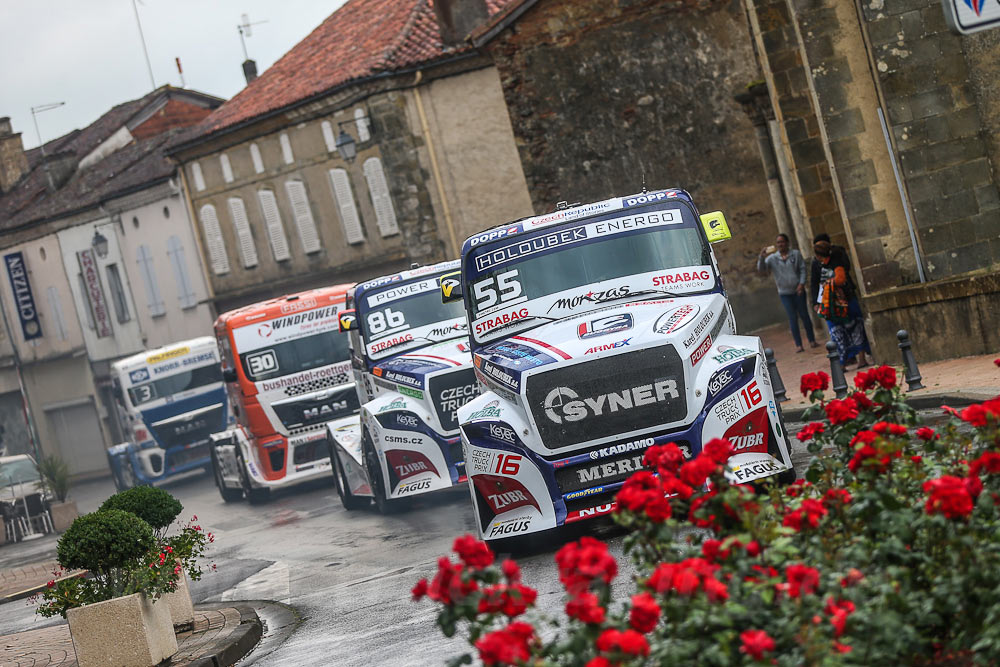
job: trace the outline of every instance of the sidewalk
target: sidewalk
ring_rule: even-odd
[[[992,361],[1000,356],[1000,350],[996,353],[934,362],[920,363],[919,341],[913,341],[913,349],[925,388],[908,394],[914,397],[935,394],[984,394],[984,399],[1000,394],[1000,369]],[[750,334],[760,336],[765,348],[769,347],[773,349],[780,374],[790,400],[781,405],[787,410],[808,405],[800,390],[800,379],[803,374],[821,370],[829,374],[830,366],[825,344],[828,339],[826,331],[817,329],[818,348],[809,348],[806,342],[804,353],[796,353],[791,335],[786,324],[766,328]],[[906,384],[902,377],[902,358],[900,353],[891,358],[874,360],[877,365],[885,364],[893,366],[900,372],[899,383],[905,390]],[[846,372],[849,389],[854,389],[853,377],[857,374],[857,369]]]
[[[246,604],[233,607],[214,606],[195,610],[194,629],[177,634],[178,652],[164,666],[209,667],[215,665],[231,665],[241,659],[255,647],[262,635],[262,624],[256,612]],[[0,637],[0,667],[75,667],[77,663],[68,625],[64,624]]]
[[[59,580],[82,575],[84,571],[75,571],[65,572],[60,578],[55,575],[62,570],[56,561],[49,561],[13,568],[0,570],[0,604],[28,597],[43,590],[51,580]]]

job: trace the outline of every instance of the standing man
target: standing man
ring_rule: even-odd
[[[810,346],[814,349],[817,345],[806,299],[806,266],[803,258],[797,249],[789,249],[789,237],[782,233],[777,236],[774,245],[762,248],[757,261],[757,271],[762,274],[770,272],[774,277],[779,297],[787,313],[790,329],[798,352],[803,352],[803,346],[797,320],[802,320]]]

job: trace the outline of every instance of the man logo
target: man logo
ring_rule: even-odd
[[[544,401],[544,408],[547,418],[557,424],[579,421],[587,418],[634,408],[679,398],[676,380],[669,379],[605,394],[579,400],[579,394],[567,387],[556,387],[549,392]]]

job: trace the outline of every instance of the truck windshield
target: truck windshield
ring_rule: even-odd
[[[347,337],[339,334],[336,329],[290,340],[265,348],[260,348],[240,355],[241,364],[247,377],[254,382],[300,372],[349,360],[349,354]]]
[[[618,212],[572,226],[523,234],[477,248],[469,254],[465,266],[470,318],[475,340],[481,342],[507,336],[553,319],[592,310],[607,302],[632,298],[654,298],[715,289],[716,279],[709,247],[690,210],[675,204],[673,209],[657,210],[642,209],[639,213]]]
[[[426,345],[428,341],[436,342],[467,335],[467,326],[463,304],[459,301],[442,304],[438,276],[432,276],[409,283],[388,285],[383,289],[364,294],[358,303],[359,317],[366,353],[370,359],[378,359],[397,354],[411,347]]]
[[[137,407],[146,403],[210,384],[222,382],[221,369],[217,361],[212,364],[191,369],[130,387],[127,391],[132,404]]]

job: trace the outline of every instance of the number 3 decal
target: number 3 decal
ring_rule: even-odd
[[[499,303],[504,304],[514,300],[522,295],[522,288],[518,278],[518,269],[512,269],[481,281],[474,285],[474,292],[477,312],[491,307]]]

